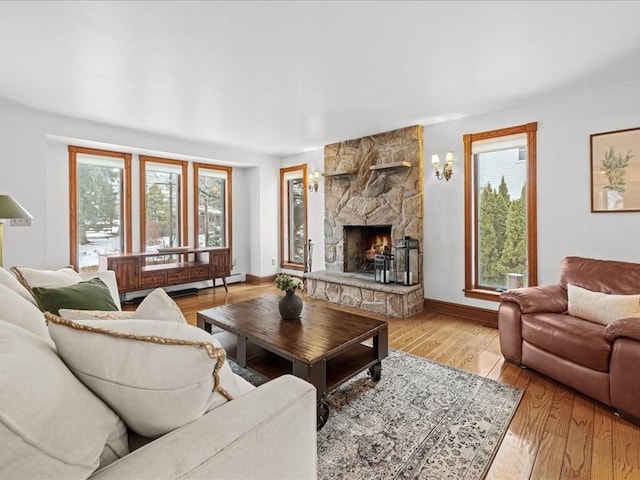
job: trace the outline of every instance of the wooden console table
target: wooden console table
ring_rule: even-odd
[[[230,275],[231,267],[230,248],[218,247],[220,248],[197,248],[172,252],[152,252],[106,255],[101,255],[99,261],[99,270],[114,270],[117,281],[120,294],[128,292],[213,279],[214,287],[216,278],[221,278],[227,292],[226,277]]]

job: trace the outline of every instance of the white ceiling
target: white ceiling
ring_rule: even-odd
[[[0,96],[45,111],[158,133],[239,147],[245,150],[280,155],[296,153],[331,143],[417,124],[426,124],[532,103],[539,98],[575,90],[589,89],[640,78],[640,2],[520,1],[471,2],[367,1],[197,2],[175,1],[105,2],[4,2],[0,2]]]

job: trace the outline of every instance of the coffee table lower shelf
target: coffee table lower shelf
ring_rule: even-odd
[[[238,357],[238,335],[228,332],[221,332],[214,335],[225,349],[229,358],[233,360],[241,366],[268,380],[287,374],[292,374],[312,383],[318,389],[318,399],[321,400],[325,394],[333,390],[365,369],[369,369],[372,376],[376,381],[380,379],[381,371],[381,364],[376,349],[371,346],[363,344],[356,345],[334,357],[310,365],[299,362],[282,354],[276,354],[254,343],[246,342],[246,361],[245,365]]]

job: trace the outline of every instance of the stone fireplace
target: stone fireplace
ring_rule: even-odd
[[[420,269],[422,265],[423,224],[423,126],[415,126],[324,146],[324,182],[325,220],[324,231],[325,271],[306,273],[309,296],[397,317],[407,317],[422,310],[424,301],[421,271],[415,273],[420,280],[417,285],[380,284],[362,274],[373,270],[373,262],[367,263],[375,250],[384,249],[391,253],[394,244],[406,236],[416,239],[420,246],[419,261]]]

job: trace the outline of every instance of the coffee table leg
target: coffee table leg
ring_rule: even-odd
[[[236,354],[236,362],[241,368],[246,368],[247,356],[247,338],[241,335],[237,335]]]
[[[379,381],[381,378],[381,369],[382,365],[381,362],[379,362],[369,367],[368,373],[375,382]]]
[[[328,419],[329,415],[329,409],[328,405],[324,400],[320,400],[317,404],[317,431],[321,430],[326,423]]]

